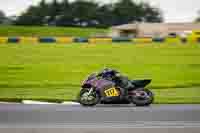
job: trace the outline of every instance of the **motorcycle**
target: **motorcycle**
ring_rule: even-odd
[[[148,79],[144,80],[131,80],[131,84],[132,83],[134,87],[130,88],[128,88],[128,92],[125,92],[123,88],[116,84],[114,81],[105,79],[105,78],[100,77],[95,74],[90,74],[87,78],[82,84],[80,92],[78,95],[78,100],[81,105],[86,106],[93,106],[100,103],[101,104],[128,104],[132,103],[136,105],[137,106],[148,106],[153,103],[154,97],[153,93],[148,89],[144,88],[152,81]]]

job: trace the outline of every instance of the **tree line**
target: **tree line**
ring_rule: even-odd
[[[35,6],[31,6],[23,13],[19,16],[15,22],[16,25],[45,25],[68,26],[91,27],[108,27],[113,25],[117,25],[124,24],[132,22],[163,22],[162,12],[159,8],[153,7],[149,4],[144,2],[139,3],[132,0],[120,0],[114,3],[103,4],[92,1],[84,0],[77,0],[73,2],[69,2],[68,0],[61,0],[63,1],[53,0],[52,2],[48,2],[45,0],[41,0],[39,4]]]
[[[0,10],[0,24],[3,23],[4,19],[5,21],[6,16],[4,12]]]

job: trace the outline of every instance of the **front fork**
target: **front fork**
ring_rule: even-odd
[[[94,89],[92,86],[89,90],[88,95],[89,96],[90,96]]]

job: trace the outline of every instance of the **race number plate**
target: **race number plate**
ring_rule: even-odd
[[[112,97],[119,96],[119,92],[115,89],[117,88],[111,88],[109,89],[108,89],[104,91],[107,97]]]

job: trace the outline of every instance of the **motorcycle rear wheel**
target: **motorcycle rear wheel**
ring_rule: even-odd
[[[138,97],[140,96],[132,96],[131,99],[132,103],[136,105],[137,106],[148,106],[153,103],[154,99],[154,95],[150,90],[146,89],[141,89],[143,90],[137,90],[143,92],[147,94],[147,97],[143,99],[143,98]]]
[[[84,106],[94,106],[99,103],[100,99],[100,98],[99,94],[95,91],[93,92],[89,95],[88,96],[89,90],[90,89],[82,89],[79,94],[78,96],[78,100],[81,105]]]

